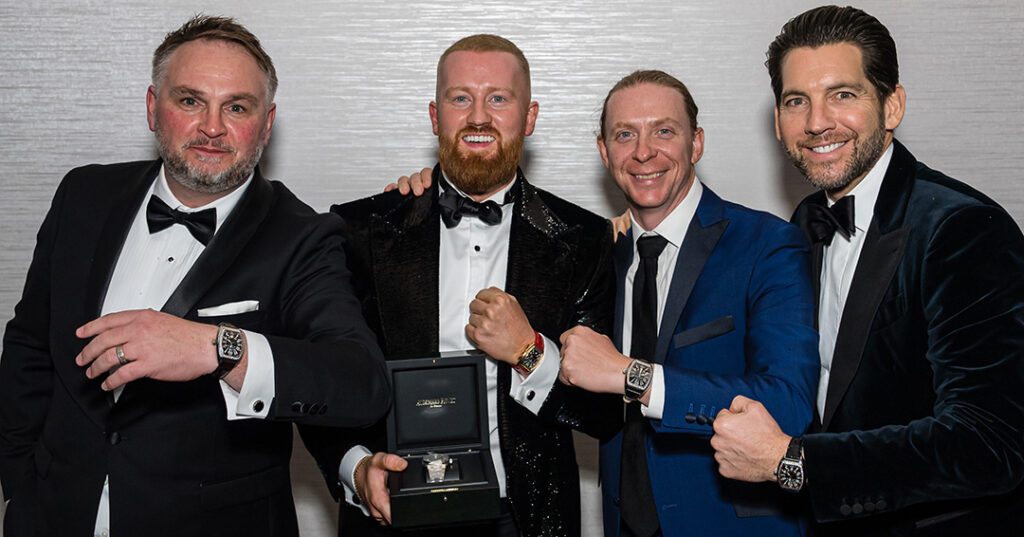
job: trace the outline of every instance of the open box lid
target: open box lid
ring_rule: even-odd
[[[474,351],[444,352],[434,356],[386,361],[394,395],[394,402],[387,418],[388,451],[404,456],[429,452],[450,452],[474,449],[486,450],[489,445],[487,417],[485,353]]]

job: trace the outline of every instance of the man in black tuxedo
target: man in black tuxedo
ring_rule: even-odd
[[[769,49],[767,62],[776,99],[776,133],[793,162],[813,184],[823,189],[801,202],[793,217],[812,240],[822,367],[816,419],[811,434],[790,439],[759,403],[740,397],[715,420],[713,444],[724,476],[751,481],[777,480],[787,488],[807,491],[818,535],[1018,535],[1024,510],[1024,435],[1024,281],[1024,238],[1011,216],[987,196],[920,163],[892,136],[903,117],[906,91],[899,84],[895,44],[885,26],[859,9],[828,6],[808,11],[787,23]]]
[[[147,92],[148,122],[156,136],[161,160],[76,168],[63,179],[41,228],[21,301],[6,329],[0,371],[0,477],[8,505],[4,535],[196,535],[280,536],[299,535],[288,476],[293,422],[333,426],[367,426],[381,417],[390,403],[382,356],[359,310],[345,267],[339,217],[318,215],[279,183],[264,180],[256,166],[274,123],[276,75],[270,59],[250,32],[230,19],[199,16],[168,35],[153,56],[153,84]]]
[[[565,330],[579,323],[606,334],[611,330],[614,289],[610,260],[611,228],[607,221],[529,184],[518,166],[524,140],[533,130],[539,105],[531,100],[528,62],[516,45],[498,36],[476,35],[455,42],[438,62],[436,101],[430,104],[430,118],[439,142],[439,165],[433,169],[432,186],[419,198],[394,191],[331,208],[345,219],[348,232],[346,251],[366,317],[389,359],[428,355],[440,351],[477,348],[487,352],[490,447],[503,499],[503,516],[494,524],[442,528],[440,535],[575,536],[580,534],[579,480],[572,439],[572,427],[602,436],[621,426],[621,403],[616,397],[591,395],[557,382],[560,360],[557,338]],[[387,471],[403,470],[407,464],[395,455],[387,454],[383,426],[357,440],[363,445],[348,449],[353,443],[307,442],[320,460],[335,496],[343,495],[340,529],[342,535],[393,534],[377,525],[390,523],[390,501],[385,484]],[[341,458],[341,478],[333,473]]]

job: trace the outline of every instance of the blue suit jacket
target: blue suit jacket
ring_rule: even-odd
[[[715,414],[739,394],[762,402],[788,435],[802,434],[812,420],[819,365],[808,247],[800,229],[773,216],[726,202],[705,187],[693,220],[681,246],[659,333],[655,357],[664,367],[666,395],[662,420],[650,420],[646,444],[648,465],[661,528],[666,537],[689,535],[799,535],[800,529],[785,501],[797,499],[782,492],[774,483],[748,484],[721,478],[709,443]],[[621,434],[601,446],[601,469],[606,537],[619,535],[619,495]],[[624,280],[633,256],[632,237],[618,237],[615,258],[618,285],[615,342],[621,348]]]

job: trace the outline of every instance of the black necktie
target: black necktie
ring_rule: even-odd
[[[854,196],[845,196],[838,201],[830,208],[823,204],[809,204],[803,216],[801,227],[808,231],[813,243],[824,242],[825,245],[830,245],[836,232],[841,234],[848,240],[855,230],[854,209]]]
[[[156,233],[175,224],[180,224],[186,227],[193,237],[205,246],[209,243],[213,236],[216,224],[216,208],[211,208],[196,212],[188,213],[173,209],[155,195],[150,198],[147,208],[147,222],[150,233]]]
[[[648,537],[658,532],[659,526],[646,458],[645,441],[646,421],[641,414],[639,401],[627,404],[622,450],[620,484],[621,507],[623,524],[637,537]],[[633,284],[633,310],[630,353],[632,358],[653,362],[657,339],[657,280],[658,258],[668,242],[665,238],[657,235],[642,236],[637,242],[640,260]]]
[[[495,225],[501,222],[502,214],[501,206],[492,200],[481,203],[460,195],[455,189],[442,180],[441,182],[443,191],[440,195],[438,202],[444,224],[449,228],[456,226],[463,216],[475,217],[489,225]]]

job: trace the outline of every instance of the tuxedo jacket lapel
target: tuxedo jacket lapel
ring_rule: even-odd
[[[85,311],[90,321],[99,317],[116,263],[133,222],[160,168],[160,161],[156,161],[138,176],[129,178],[125,182],[131,186],[112,195],[119,196],[113,204],[98,237],[85,292]],[[79,399],[88,414],[101,429],[105,427],[110,408],[114,405],[113,393],[101,390],[98,386],[102,379],[88,379],[81,371],[80,367],[71,363],[77,374],[63,375],[64,381],[75,385],[68,388],[73,392],[79,394]]]
[[[826,431],[858,369],[876,312],[902,259],[911,228],[904,226],[904,219],[909,199],[915,161],[902,145],[894,140],[894,152],[882,183],[874,209],[874,214],[861,251],[844,307],[836,339],[822,420],[822,429]],[[818,259],[815,266],[820,275],[822,260]]]
[[[264,220],[273,202],[273,190],[268,181],[264,179],[257,168],[251,184],[229,216],[164,305],[160,311],[183,318],[189,313],[196,303],[220,278],[242,251]]]
[[[679,251],[659,330],[655,354],[656,361],[662,362],[667,354],[673,334],[697,280],[729,222],[724,216],[724,207],[721,200],[710,189],[705,187],[695,215],[691,221]]]
[[[393,210],[384,214],[372,215],[370,223],[370,250],[373,261],[373,281],[376,288],[377,305],[381,321],[382,338],[388,348],[384,349],[386,355],[412,355],[416,350],[431,349],[436,352],[438,348],[439,316],[438,285],[440,215],[437,204],[439,178],[435,176],[432,188],[421,197],[408,196]]]

